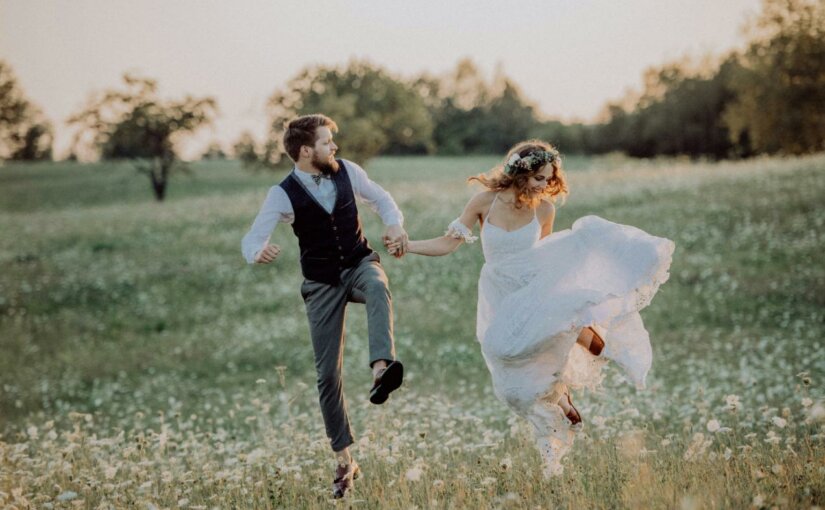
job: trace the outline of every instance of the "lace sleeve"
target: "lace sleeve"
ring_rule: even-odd
[[[448,228],[444,235],[457,239],[463,239],[464,242],[471,244],[478,240],[478,237],[472,235],[472,231],[457,219],[448,225]]]

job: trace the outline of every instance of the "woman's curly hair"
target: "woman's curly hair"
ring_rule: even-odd
[[[562,170],[561,158],[556,148],[544,141],[534,139],[521,142],[512,147],[502,162],[485,174],[481,174],[468,178],[468,182],[477,181],[491,191],[502,191],[513,187],[515,192],[515,208],[521,208],[525,206],[536,207],[542,199],[548,199],[553,203],[558,196],[566,196],[569,192],[565,176]],[[533,192],[529,185],[529,179],[543,168],[544,164],[538,164],[546,158],[531,158],[527,161],[534,159],[540,162],[526,165],[520,164],[512,170],[509,162],[517,154],[522,161],[538,151],[544,151],[553,156],[552,161],[548,164],[552,165],[553,171],[544,190],[540,193]]]

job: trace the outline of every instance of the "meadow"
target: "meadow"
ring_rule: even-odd
[[[250,173],[233,162],[199,163],[172,180],[166,203],[152,200],[148,180],[126,164],[6,164],[0,168],[0,507],[7,508],[654,508],[812,508],[825,506],[825,268],[825,155],[715,163],[680,160],[635,161],[619,157],[571,158],[566,162],[572,195],[557,211],[556,230],[566,229],[578,218],[591,213],[673,239],[677,245],[670,279],[643,314],[654,348],[654,363],[646,391],[637,391],[610,367],[601,391],[573,395],[585,422],[561,477],[544,481],[528,427],[496,400],[474,334],[476,282],[483,259],[479,244],[464,246],[447,258],[383,257],[394,299],[397,352],[408,370],[404,386],[383,406],[370,406],[364,307],[349,306],[345,358],[346,391],[357,440],[353,453],[364,472],[353,494],[338,502],[329,498],[333,466],[317,403],[313,358],[299,288],[301,280],[294,237],[289,227],[278,227],[272,238],[284,251],[273,266],[246,266],[239,245],[268,189],[284,174]],[[495,157],[439,158],[378,158],[365,166],[371,177],[396,197],[413,239],[439,236],[475,190],[463,180],[496,164]],[[383,225],[366,207],[361,210],[368,238],[378,248]]]

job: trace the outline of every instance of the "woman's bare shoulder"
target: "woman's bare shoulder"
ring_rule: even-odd
[[[468,205],[476,207],[484,207],[489,206],[495,197],[497,193],[489,190],[485,190],[477,193],[470,198]]]

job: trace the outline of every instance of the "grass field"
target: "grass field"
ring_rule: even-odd
[[[21,508],[427,508],[806,508],[825,505],[825,288],[825,155],[796,159],[766,159],[720,164],[602,158],[568,160],[572,195],[557,213],[556,230],[568,228],[576,218],[592,213],[673,239],[677,246],[670,277],[644,315],[655,352],[647,391],[637,392],[610,369],[602,392],[574,395],[585,422],[561,478],[543,481],[527,426],[495,400],[474,333],[476,282],[482,259],[479,245],[464,246],[448,258],[383,258],[395,301],[397,349],[409,372],[404,386],[382,407],[368,405],[367,337],[363,307],[349,308],[345,362],[346,390],[358,444],[352,451],[365,473],[352,496],[334,504],[328,495],[333,464],[317,405],[313,360],[300,290],[297,245],[290,228],[279,227],[272,238],[284,251],[272,266],[250,267],[241,260],[240,243],[267,190],[281,175],[247,173],[234,163],[202,163],[172,181],[167,203],[154,203],[147,180],[127,165],[6,164],[0,173],[0,507]],[[439,236],[474,191],[463,178],[494,165],[496,158],[380,158],[366,166],[370,176],[396,196],[413,238]],[[367,209],[361,212],[372,245],[380,245],[381,222]]]

